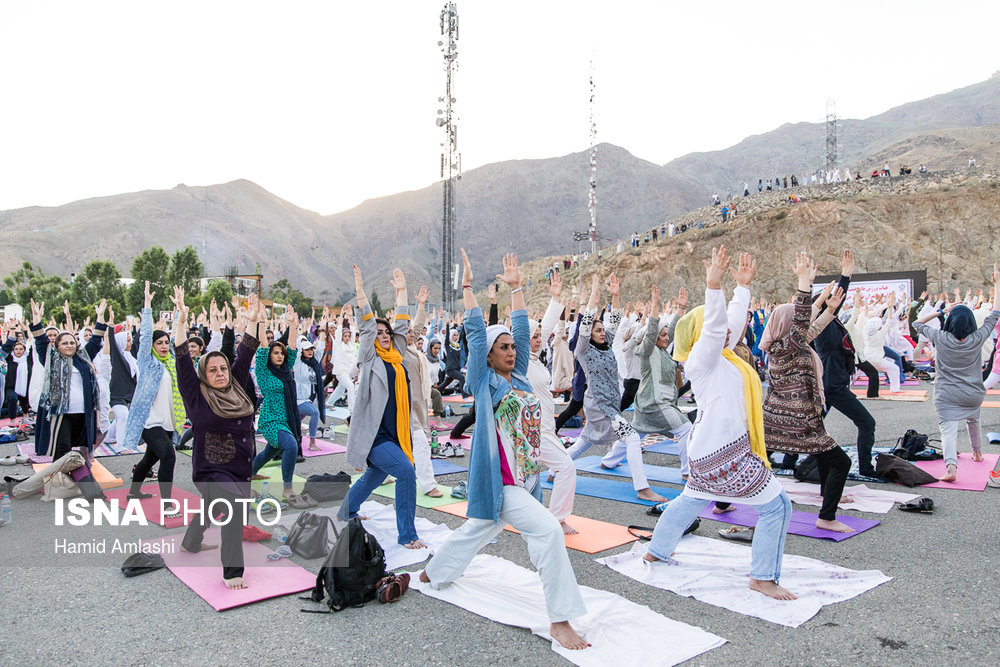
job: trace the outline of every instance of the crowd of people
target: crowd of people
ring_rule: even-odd
[[[586,612],[563,538],[578,531],[571,521],[576,481],[575,459],[595,444],[607,447],[599,465],[611,471],[627,461],[636,498],[657,503],[651,512],[660,516],[645,556],[650,563],[669,560],[678,542],[707,505],[724,514],[736,503],[754,506],[761,516],[753,533],[749,588],[777,600],[795,600],[795,592],[781,586],[782,556],[792,506],[771,468],[793,466],[798,455],[815,456],[824,500],[815,526],[840,533],[853,531],[835,516],[852,460],[824,428],[831,409],[855,423],[860,474],[877,478],[872,456],[876,421],[849,387],[860,375],[868,378],[868,397],[878,397],[883,374],[893,395],[906,375],[931,367],[948,481],[956,480],[958,426],[965,422],[975,461],[983,457],[979,411],[987,389],[1000,382],[996,267],[992,290],[902,298],[895,293],[848,299],[855,260],[849,250],[841,258],[840,279],[813,296],[816,263],[804,253],[796,253],[790,277],[797,291],[788,303],[778,304],[751,294],[757,261],[745,253],[732,258],[723,246],[706,259],[704,304],[689,309],[686,289],[667,299],[651,284],[648,301],[622,304],[620,283],[613,273],[604,283],[593,274],[586,304],[567,297],[556,266],[547,275],[548,304],[538,312],[527,309],[524,292],[526,279],[515,255],[505,255],[496,281],[510,292],[511,307],[501,319],[492,285],[485,314],[473,290],[473,264],[463,249],[463,312],[427,309],[428,288],[409,293],[403,271],[393,272],[394,304],[381,314],[369,302],[360,268],[354,267],[356,306],[306,319],[290,309],[277,318],[255,297],[222,305],[193,320],[183,289],[173,288],[171,322],[154,319],[150,285],[146,282],[144,308],[135,317],[116,318],[102,301],[95,309],[95,324],[43,323],[45,304],[31,302],[31,321],[7,321],[3,335],[4,407],[13,424],[33,422],[37,453],[59,458],[74,449],[90,452],[98,444],[145,453],[133,470],[129,499],[149,498],[141,486],[157,465],[158,495],[172,497],[177,447],[192,447],[193,481],[205,499],[265,498],[250,485],[265,464],[279,459],[283,492],[274,501],[302,510],[317,504],[307,493],[295,493],[292,476],[305,448],[316,448],[320,425],[340,402],[348,416],[347,463],[363,474],[353,483],[340,509],[340,519],[359,517],[362,503],[390,476],[394,479],[398,543],[409,549],[425,549],[415,523],[417,493],[440,498],[430,458],[465,453],[434,443],[429,416],[443,417],[442,394],[459,392],[473,404],[450,434],[470,441],[467,520],[430,559],[420,579],[439,589],[457,580],[475,556],[508,523],[519,531],[542,581],[553,638],[570,649],[587,645],[569,622]],[[651,489],[643,471],[643,434],[665,433],[677,441],[684,492],[669,502]],[[221,532],[222,577],[230,589],[244,588],[241,524],[232,516]],[[181,546],[192,553],[206,548],[204,520],[190,524]],[[557,435],[573,419],[581,419],[582,433],[570,444]],[[547,509],[542,502],[542,476],[554,483]],[[722,282],[731,274],[736,286],[728,296]]]

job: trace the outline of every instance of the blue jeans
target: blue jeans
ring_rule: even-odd
[[[319,419],[319,412],[317,406],[311,401],[306,401],[298,404],[298,409],[301,417],[309,416],[309,438],[316,438]]]
[[[338,518],[343,521],[357,516],[361,505],[371,494],[390,474],[396,478],[395,489],[395,504],[398,538],[398,543],[404,545],[418,539],[415,528],[416,482],[414,466],[395,442],[383,441],[374,443],[367,458],[368,467],[364,473],[352,486],[338,513]]]
[[[264,465],[274,457],[276,448],[281,451],[281,470],[284,490],[286,494],[292,490],[294,469],[298,452],[298,446],[293,435],[287,431],[278,430],[278,447],[269,443],[263,447],[253,460],[252,469],[252,474],[256,474]]]
[[[750,577],[760,581],[779,581],[785,539],[792,511],[790,500],[783,490],[780,495],[764,505],[755,507],[760,515],[753,537]],[[683,493],[678,497],[670,501],[658,521],[648,548],[649,553],[663,561],[668,560],[683,535],[684,531],[711,501],[691,497]]]
[[[885,345],[883,349],[885,356],[893,360],[899,369],[899,375],[901,383],[905,381],[905,373],[903,367],[901,356],[894,350]]]

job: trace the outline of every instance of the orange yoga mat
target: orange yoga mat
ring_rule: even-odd
[[[852,393],[862,399],[869,400],[882,400],[912,402],[923,402],[929,399],[927,390],[901,390],[894,394],[890,394],[882,390],[877,398],[867,399],[865,390],[852,389]]]
[[[579,532],[574,535],[566,535],[566,547],[589,554],[597,553],[633,542],[638,538],[630,534],[626,527],[570,514],[566,521]],[[467,501],[452,504],[440,506],[433,509],[457,516],[466,518]],[[508,525],[504,528],[510,532],[519,533],[512,526]]]
[[[982,403],[982,407],[995,408],[1000,408],[1000,401],[985,401]]]
[[[103,489],[111,489],[124,486],[123,480],[116,477],[102,465],[97,459],[92,461],[91,468],[92,473],[95,479]],[[51,464],[45,463],[36,463],[31,465],[35,472],[39,472]]]

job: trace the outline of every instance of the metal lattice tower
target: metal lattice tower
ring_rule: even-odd
[[[593,60],[590,65],[590,171],[588,208],[590,213],[590,223],[589,232],[591,244],[591,254],[596,253],[598,244],[597,219],[597,134],[595,118],[595,81]]]
[[[827,100],[826,123],[826,168],[828,171],[836,168],[838,160],[836,103],[832,97]]]
[[[455,2],[447,2],[440,13],[441,40],[437,43],[443,53],[445,76],[445,94],[437,100],[443,105],[438,110],[437,125],[443,129],[445,135],[441,143],[440,172],[443,182],[441,268],[441,291],[443,307],[450,311],[454,308],[456,287],[453,276],[454,271],[457,276],[458,266],[455,262],[454,241],[456,220],[454,191],[456,181],[461,178],[461,158],[457,148],[457,116],[454,110],[454,76],[457,70],[457,42],[459,38],[459,20]]]

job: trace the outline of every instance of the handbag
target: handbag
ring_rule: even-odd
[[[336,474],[325,473],[309,476],[302,490],[303,495],[307,494],[317,501],[321,502],[341,500],[346,497],[351,483],[351,476],[343,471]]]
[[[894,455],[879,453],[876,457],[876,472],[878,476],[893,482],[910,487],[938,482],[936,477],[906,461]]]
[[[289,532],[286,543],[293,552],[301,557],[309,559],[322,557],[328,555],[331,550],[333,541],[338,536],[333,520],[329,517],[322,516],[311,512],[303,512],[296,520]]]

